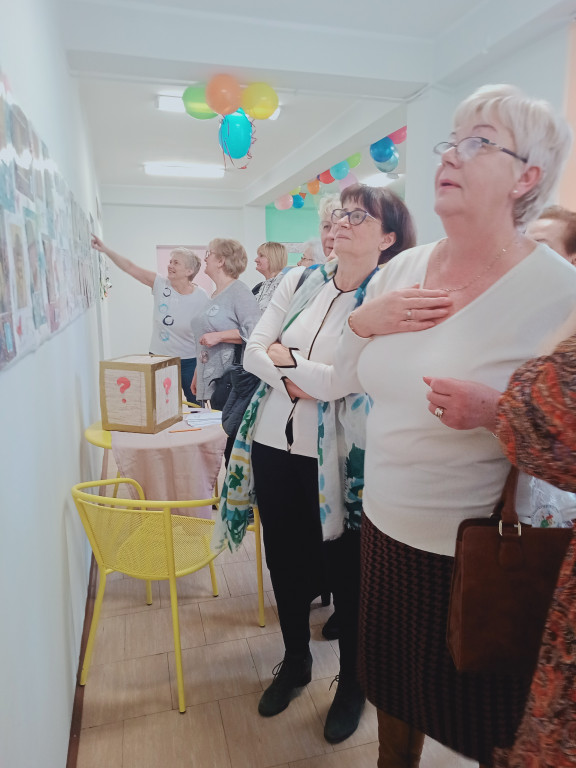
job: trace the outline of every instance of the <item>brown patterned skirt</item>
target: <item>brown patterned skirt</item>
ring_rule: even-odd
[[[393,540],[381,532],[364,515],[362,525],[362,577],[360,610],[359,675],[369,700],[378,708],[409,724],[450,748],[486,765],[491,765],[493,748],[511,746],[526,703],[530,680],[523,677],[461,673],[456,670],[446,646],[446,628],[453,558],[416,549]]]

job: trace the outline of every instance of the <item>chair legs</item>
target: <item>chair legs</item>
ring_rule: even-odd
[[[260,628],[265,626],[264,599],[263,577],[262,558],[261,535],[261,530],[260,519],[258,510],[254,507],[254,528],[256,552],[257,579],[258,585],[258,604],[259,624]]]
[[[184,686],[181,644],[177,596],[176,581],[174,577],[169,580],[171,609],[173,629],[176,668],[179,710],[181,714],[186,712]]]
[[[93,652],[95,639],[99,621],[101,609],[106,583],[106,572],[101,568],[99,568],[99,586],[95,602],[93,615],[92,619],[86,648],[80,678],[80,685],[84,686],[86,683],[91,663]]]

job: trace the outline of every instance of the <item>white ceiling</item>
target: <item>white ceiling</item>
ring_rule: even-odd
[[[576,11],[576,0],[357,0],[353,4],[335,0],[291,0],[287,3],[264,0],[219,0],[211,5],[193,0],[60,0],[60,24],[71,70],[77,79],[92,143],[103,200],[147,195],[149,200],[201,190],[224,205],[267,203],[358,150],[365,153],[359,176],[374,172],[367,151],[369,144],[405,124],[405,102],[429,86],[450,87],[516,47],[569,21]],[[154,107],[158,93],[181,93],[188,84],[207,81],[218,72],[233,74],[244,84],[265,80],[277,90],[283,108],[277,121],[256,121],[256,140],[247,170],[230,169],[221,180],[186,180],[144,176],[142,162],[160,159],[222,164],[223,156],[218,144],[218,119],[198,121],[184,114],[161,113]]]

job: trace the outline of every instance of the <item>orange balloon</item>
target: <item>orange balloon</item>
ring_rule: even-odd
[[[222,115],[226,115],[231,114],[239,108],[241,101],[241,87],[239,82],[233,76],[225,74],[217,74],[207,83],[205,94],[206,102],[211,109]]]
[[[320,181],[317,179],[314,180],[309,182],[308,181],[307,186],[308,192],[313,195],[318,194],[320,187]]]

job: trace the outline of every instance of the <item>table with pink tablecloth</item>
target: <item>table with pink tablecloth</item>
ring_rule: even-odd
[[[138,481],[143,488],[146,498],[158,500],[185,500],[211,498],[220,469],[227,437],[220,424],[207,426],[191,431],[186,421],[181,421],[154,435],[128,432],[112,432],[112,451],[121,476],[132,478]],[[210,518],[210,507],[177,511],[188,515]]]

